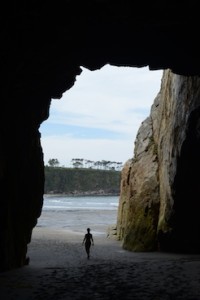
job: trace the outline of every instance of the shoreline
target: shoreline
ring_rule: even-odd
[[[91,191],[89,192],[80,192],[64,193],[58,193],[54,192],[50,193],[46,193],[42,196],[53,196],[57,197],[56,196],[60,197],[62,196],[71,197],[75,196],[79,197],[90,196],[111,196],[118,197],[121,195],[118,193],[107,193],[103,192],[103,193],[95,191]]]

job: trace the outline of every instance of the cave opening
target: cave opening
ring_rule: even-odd
[[[76,297],[78,283],[80,288],[80,298],[130,298],[137,294],[139,298],[157,298],[163,296],[172,298],[181,297],[199,299],[199,283],[199,260],[187,257],[174,260],[170,263],[170,257],[159,255],[160,261],[151,256],[142,255],[146,260],[137,262],[134,255],[132,260],[126,259],[120,263],[118,259],[111,265],[113,252],[108,255],[109,259],[105,262],[103,254],[99,251],[102,260],[92,268],[87,264],[83,265],[83,260],[77,260],[77,243],[71,252],[66,249],[66,236],[61,250],[67,259],[61,260],[55,242],[32,245],[31,234],[37,219],[41,220],[40,214],[43,192],[43,160],[38,129],[39,125],[46,117],[50,98],[55,99],[74,84],[74,78],[79,72],[79,66],[83,65],[93,70],[101,67],[108,62],[118,65],[123,64],[131,66],[148,66],[152,69],[169,69],[178,74],[193,76],[200,75],[199,45],[198,41],[199,21],[197,3],[191,1],[183,4],[167,1],[151,3],[125,1],[91,1],[86,2],[68,1],[56,3],[32,1],[14,4],[9,1],[2,11],[1,84],[1,164],[0,171],[2,196],[0,238],[1,245],[0,254],[0,272],[23,266],[26,262],[27,245],[33,247],[38,251],[41,265],[51,250],[51,259],[43,269],[43,274],[34,272],[33,276],[25,269],[25,276],[18,279],[16,272],[5,280],[1,278],[2,287],[1,292],[13,299],[17,299],[15,287],[23,293],[34,293],[33,297],[51,299]],[[198,124],[199,116],[195,116],[195,123],[191,121],[189,130],[192,138],[185,143],[178,167],[178,173],[185,176],[177,176],[175,184],[176,194],[175,217],[178,221],[176,229],[182,240],[184,230],[191,234],[191,240],[199,237],[199,205],[195,200],[189,201],[192,197],[198,201],[199,188],[197,176],[200,164],[198,156],[200,148],[198,138],[192,135]],[[191,87],[187,85],[187,101],[194,93]],[[74,257],[77,262],[75,273],[70,264]],[[48,150],[59,144],[55,138],[53,143],[49,144]],[[46,151],[44,145],[44,133],[42,133],[42,144],[46,160]],[[132,156],[134,137],[132,137],[130,151]],[[38,278],[39,288],[35,290],[34,283]],[[31,255],[31,266],[35,266],[35,260]],[[193,204],[195,208],[188,209],[187,203]],[[52,100],[52,103],[63,103],[64,101]],[[189,194],[186,187],[191,184]],[[127,273],[121,272],[123,268],[127,269]],[[65,153],[69,153],[69,143]],[[55,150],[49,158],[54,158]],[[107,263],[109,270],[103,268]],[[195,152],[189,149],[195,146]],[[45,235],[39,237],[44,241]],[[175,89],[181,92],[176,84]],[[191,165],[187,162],[191,157]],[[200,249],[199,243],[194,245]],[[155,95],[148,100],[154,100]],[[192,227],[186,227],[191,222]],[[84,154],[79,157],[87,158]],[[166,240],[169,245],[172,241]],[[43,258],[40,252],[43,249]],[[186,226],[180,226],[185,222]]]
[[[159,91],[162,71],[151,71],[147,68],[118,67],[107,65],[97,71],[90,71],[82,67],[82,74],[76,78],[74,86],[63,95],[61,100],[52,99],[50,109],[50,116],[48,120],[42,123],[40,127],[42,148],[43,148],[45,168],[50,166],[49,161],[56,158],[57,162],[53,167],[55,171],[61,172],[66,169],[102,169],[120,171],[124,163],[129,159],[133,157],[134,143],[138,128],[145,118],[149,116],[150,109],[154,99]],[[108,227],[116,224],[120,189],[120,180],[119,184],[119,190],[109,194],[101,189],[100,194],[96,191],[77,191],[66,191],[67,182],[65,178],[54,173],[51,184],[45,180],[45,189],[43,209],[36,227],[58,227],[72,230],[83,233],[88,226],[93,229],[94,234],[105,234]],[[98,213],[85,214],[87,209],[97,209]],[[66,215],[66,211],[82,210],[82,214],[77,212]],[[81,162],[77,167],[72,165],[73,160]],[[104,161],[111,163],[103,166],[98,163]],[[61,214],[56,214],[59,210]],[[50,212],[54,212],[54,216]],[[80,197],[81,192],[83,197]]]

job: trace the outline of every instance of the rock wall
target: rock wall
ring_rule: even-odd
[[[28,101],[28,96],[24,98],[22,92],[20,101],[13,102],[11,106],[9,101],[3,102],[1,106],[1,113],[0,124],[1,128],[0,135],[1,140],[0,155],[0,182],[1,198],[0,221],[0,271],[22,266],[26,263],[27,244],[30,242],[32,230],[36,224],[41,212],[43,202],[44,180],[43,155],[42,149],[40,143],[40,137],[39,128],[41,121],[48,117],[49,100],[41,106],[39,95],[37,98],[38,101]]]
[[[198,156],[200,149],[200,136],[199,132],[200,116],[200,79],[197,77],[186,77],[173,74],[170,70],[164,71],[160,91],[155,99],[151,109],[150,115],[141,125],[135,142],[134,157],[126,163],[122,172],[121,189],[117,225],[117,234],[119,239],[123,241],[123,248],[134,251],[149,251],[158,250],[200,252],[200,222],[198,216],[200,205],[198,197],[200,190],[197,176],[200,165],[200,160]]]
[[[33,228],[35,227],[40,216],[43,203],[44,185],[44,170],[43,153],[40,142],[40,134],[39,129],[42,122],[48,118],[51,99],[55,97],[61,97],[63,91],[69,88],[74,84],[75,76],[82,71],[78,67],[70,68],[71,64],[62,68],[63,73],[57,70],[52,67],[48,70],[49,64],[48,60],[42,63],[41,69],[39,61],[33,65],[31,60],[25,65],[21,59],[14,61],[9,76],[2,77],[1,95],[3,99],[0,112],[0,137],[1,141],[0,154],[0,182],[1,198],[0,221],[0,271],[7,270],[23,266],[27,261],[26,256],[27,250],[27,246],[30,242]],[[62,73],[65,80],[55,79]],[[36,73],[39,69],[43,71]]]

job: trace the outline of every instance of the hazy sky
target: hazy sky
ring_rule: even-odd
[[[146,68],[115,67],[107,65],[100,70],[96,71],[90,71],[82,67],[82,74],[77,76],[74,86],[64,94],[60,100],[53,99],[51,103],[49,119],[40,125],[41,139],[44,155],[45,164],[52,158],[57,158],[62,166],[70,166],[70,162],[72,158],[81,158],[94,161],[105,160],[120,162],[125,163],[128,159],[133,157],[134,143],[137,132],[142,121],[149,115],[151,106],[160,89],[162,75],[163,71],[150,71]]]

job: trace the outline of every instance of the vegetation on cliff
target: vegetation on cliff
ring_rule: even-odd
[[[92,161],[87,159],[79,158],[72,158],[70,164],[72,168],[80,168],[80,169],[84,168],[95,169],[108,170],[112,170],[121,171],[123,166],[122,162],[110,161],[106,160],[96,161]],[[60,163],[58,159],[56,158],[52,158],[50,159],[49,160],[47,166],[55,167],[59,167],[60,165]],[[66,166],[61,166],[64,167]]]
[[[121,172],[114,170],[103,170],[80,168],[69,168],[57,167],[45,166],[45,193],[48,194],[56,194],[56,193],[80,195],[80,194],[91,195],[93,194],[98,195],[119,195],[120,187],[120,180]]]

